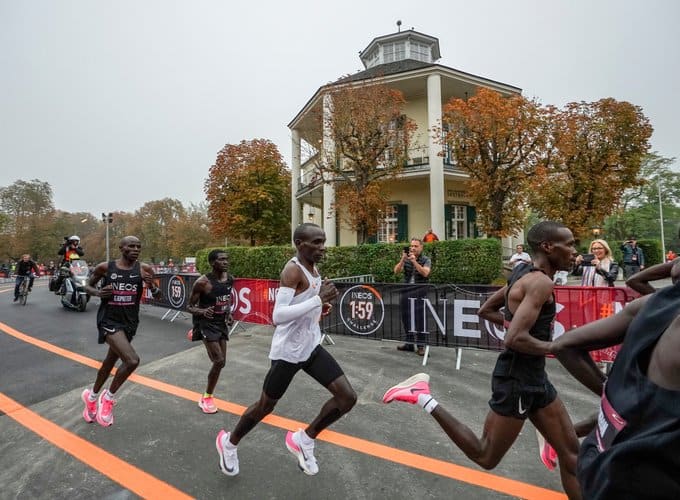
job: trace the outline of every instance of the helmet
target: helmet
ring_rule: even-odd
[[[79,242],[80,240],[79,236],[75,235],[74,235],[70,237],[69,236],[68,241],[74,241]]]

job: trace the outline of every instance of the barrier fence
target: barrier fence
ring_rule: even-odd
[[[460,348],[475,348],[489,350],[502,350],[505,332],[503,328],[478,317],[477,312],[483,302],[499,288],[498,286],[474,285],[465,286],[420,284],[416,285],[369,283],[336,282],[340,295],[329,315],[322,318],[321,327],[325,334],[340,334],[380,340],[405,341],[407,329],[415,335],[420,335],[426,345]],[[616,313],[637,296],[632,290],[622,287],[587,287],[557,286],[555,290],[556,310],[553,339],[573,328]],[[272,311],[279,284],[277,280],[245,279],[236,278],[232,292],[232,313],[235,320],[260,324],[272,324]],[[168,309],[164,318],[174,311],[175,316],[186,309],[193,284],[199,274],[156,275],[156,284],[163,291],[160,298],[154,300],[146,290],[143,302]],[[595,361],[613,361],[618,351],[617,347],[591,352]],[[409,314],[402,318],[405,309]]]

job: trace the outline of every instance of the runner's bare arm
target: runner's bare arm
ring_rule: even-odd
[[[478,315],[479,317],[490,321],[502,327],[504,323],[504,317],[500,310],[503,306],[505,302],[505,293],[507,289],[507,285],[498,290],[484,302],[478,311]]]
[[[550,348],[550,353],[559,356],[565,349],[574,348],[588,351],[617,345],[623,341],[628,327],[641,308],[651,296],[647,295],[633,301],[627,305],[618,313],[612,316],[595,321],[569,331],[552,342]]]
[[[97,283],[105,276],[108,269],[108,262],[102,262],[95,267],[93,272],[89,279],[87,284],[85,288],[88,294],[92,296],[98,296],[102,298],[109,298],[111,295],[111,286],[103,287],[100,291],[96,287]]]
[[[187,308],[188,312],[194,315],[203,316],[208,318],[212,317],[214,309],[213,307],[205,308],[198,307],[199,301],[202,294],[206,292],[208,281],[205,275],[202,275],[193,285]]]
[[[534,355],[544,355],[550,352],[550,342],[538,340],[529,333],[535,323],[542,307],[552,297],[553,287],[552,281],[544,275],[532,273],[521,278],[513,287],[510,294],[522,294],[521,298],[505,336],[504,342],[507,347],[522,353]],[[512,303],[512,297],[509,296],[509,303]]]
[[[156,297],[160,295],[160,288],[156,286],[155,282],[153,280],[155,273],[152,267],[148,264],[142,263],[141,266],[141,270],[142,278],[153,297]]]
[[[667,278],[671,276],[671,271],[677,259],[670,262],[661,263],[644,269],[630,277],[626,282],[626,285],[643,295],[654,293],[655,289],[649,282]]]

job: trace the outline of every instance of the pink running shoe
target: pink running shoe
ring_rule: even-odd
[[[539,448],[539,454],[541,461],[545,466],[549,470],[554,470],[557,465],[557,456],[556,452],[552,446],[546,441],[540,432],[536,429],[536,434],[538,442]]]
[[[230,433],[223,430],[221,430],[216,437],[216,446],[219,456],[219,465],[220,469],[225,475],[234,476],[239,473],[239,463],[236,448],[227,448],[225,445],[230,438]]]
[[[285,440],[287,449],[297,458],[299,467],[306,475],[316,475],[319,471],[318,465],[314,453],[314,442],[309,446],[302,445],[300,441],[300,435],[303,431],[301,429],[294,433],[288,430]]]
[[[212,414],[217,413],[218,409],[214,403],[214,397],[201,397],[198,403],[198,405],[204,413],[208,414]]]
[[[429,375],[424,373],[419,373],[392,387],[383,395],[383,403],[389,403],[395,400],[415,404],[418,402],[418,396],[421,394],[430,394],[429,381]]]
[[[116,401],[112,399],[104,397],[107,393],[110,395],[107,390],[102,392],[99,398],[99,403],[96,415],[96,421],[102,426],[106,427],[112,425],[114,421],[113,411],[113,407],[116,403]]]
[[[91,402],[89,398],[92,390],[86,389],[81,393],[81,398],[85,405],[85,407],[82,414],[84,419],[87,423],[91,423],[95,421],[96,417],[97,409],[97,400]]]

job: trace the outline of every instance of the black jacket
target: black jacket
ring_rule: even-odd
[[[619,266],[617,262],[611,259],[610,264],[609,271],[605,271],[602,269],[597,269],[596,273],[602,276],[607,282],[609,287],[613,287],[616,280],[618,276],[619,270]],[[578,276],[583,276],[583,271],[584,265],[580,264],[575,267],[572,273],[573,275]]]

